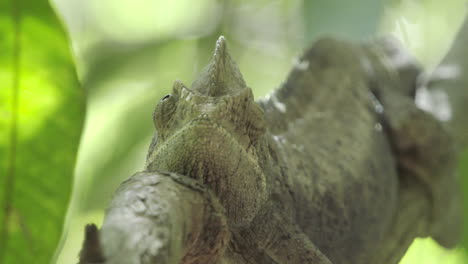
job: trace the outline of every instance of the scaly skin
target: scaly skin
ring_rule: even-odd
[[[369,91],[361,60],[364,55],[359,48],[347,43],[329,39],[324,39],[315,44],[300,60],[298,65],[290,74],[285,84],[271,95],[269,100],[262,102],[269,129],[274,137],[279,157],[285,165],[284,169],[293,202],[284,206],[296,208],[293,219],[316,246],[335,264],[348,263],[369,263],[370,252],[376,251],[383,242],[397,208],[398,181],[392,151],[380,123],[379,113],[381,106]]]
[[[394,264],[404,251],[395,249],[384,241],[392,232],[400,239],[395,223],[406,211],[402,212],[401,183],[397,169],[403,166],[409,170],[405,177],[426,178],[425,184],[430,184],[426,176],[418,176],[410,166],[404,166],[406,161],[418,168],[423,167],[433,160],[415,160],[399,157],[399,140],[411,141],[392,120],[397,119],[406,124],[409,119],[404,116],[392,117],[393,111],[381,112],[390,102],[380,97],[383,107],[373,94],[385,94],[387,87],[372,82],[383,63],[366,48],[330,39],[321,40],[306,52],[281,88],[257,103],[227,51],[225,40],[221,37],[218,41],[213,59],[190,89],[180,82],[175,82],[172,94],[162,99],[155,110],[154,119],[157,132],[150,147],[147,162],[147,171],[168,171],[186,175],[202,182],[212,189],[224,207],[232,235],[223,263],[318,263],[351,264],[373,263],[381,251]],[[412,237],[430,235],[425,223],[431,222],[429,201],[422,205],[421,228],[416,228]],[[399,79],[393,76],[388,80],[397,87],[405,86],[406,77],[412,79],[412,75]],[[426,192],[433,193],[436,188],[428,187]],[[408,95],[401,93],[399,97],[410,99]],[[414,104],[408,104],[409,109],[415,108]]]

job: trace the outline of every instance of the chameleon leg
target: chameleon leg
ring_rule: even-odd
[[[459,240],[462,221],[462,214],[459,187],[456,175],[456,167],[457,163],[455,146],[451,136],[445,129],[441,123],[430,114],[418,108],[410,97],[391,91],[388,87],[377,91],[376,95],[383,106],[383,121],[396,157],[401,177],[414,177],[425,189],[432,208],[429,221],[429,229],[426,235],[430,235],[442,245],[448,247],[454,246]]]
[[[240,231],[241,236],[246,237],[246,240],[254,240],[259,247],[278,264],[333,264],[325,255],[323,255],[320,251],[289,217],[282,212],[276,209],[272,205],[267,205],[253,221],[250,227]]]

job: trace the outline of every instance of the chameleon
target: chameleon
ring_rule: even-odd
[[[225,38],[219,37],[212,59],[190,87],[176,80],[171,92],[158,102],[153,115],[156,132],[149,149],[145,166],[147,171],[165,171],[185,175],[205,185],[216,195],[225,211],[231,237],[217,263],[293,263],[336,264],[397,263],[414,237],[432,236],[442,245],[450,247],[457,242],[458,218],[454,197],[456,157],[452,137],[437,120],[414,104],[417,77],[421,71],[419,65],[389,40],[359,45],[331,38],[321,39],[302,55],[284,83],[266,97],[256,101],[228,50]],[[409,226],[403,221],[406,214],[417,213],[418,224]],[[417,210],[408,206],[413,198],[422,197]]]

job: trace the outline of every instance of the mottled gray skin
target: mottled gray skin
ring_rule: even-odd
[[[277,155],[283,165],[289,184],[292,202],[294,220],[315,245],[335,264],[346,263],[369,263],[369,252],[376,251],[383,242],[397,208],[398,183],[395,164],[387,136],[383,131],[379,113],[382,107],[369,90],[367,77],[363,72],[363,67],[369,62],[362,61],[365,54],[348,43],[326,39],[320,41],[302,57],[284,85],[267,100],[262,103],[269,125],[269,131],[276,139]]]
[[[396,246],[386,240],[392,234],[396,240],[406,235],[397,226],[408,210],[401,208],[413,185],[405,185],[402,193],[402,182],[410,181],[428,196],[419,208],[423,212],[418,216],[423,224],[409,237],[433,235],[438,219],[446,192],[433,185],[433,179],[451,178],[444,173],[453,173],[450,139],[435,121],[416,108],[412,101],[417,68],[414,64],[393,65],[391,50],[374,51],[372,46],[358,46],[331,39],[321,40],[305,53],[282,86],[265,99],[257,103],[227,51],[224,38],[219,39],[212,61],[190,88],[176,81],[172,94],[160,101],[154,113],[154,120],[157,132],[150,148],[147,160],[147,171],[169,171],[189,176],[207,185],[218,197],[225,209],[232,236],[222,263],[332,263],[336,264],[397,263],[408,245]],[[441,141],[434,155],[405,155],[401,153],[434,151],[427,139]],[[411,126],[420,116],[425,117],[420,126]],[[416,140],[423,132],[430,135],[424,140]],[[401,100],[403,109],[392,102]],[[437,172],[422,170],[428,166]],[[409,126],[412,132],[405,133]]]

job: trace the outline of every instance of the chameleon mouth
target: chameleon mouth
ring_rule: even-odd
[[[212,120],[206,115],[202,115],[199,117],[192,120],[179,130],[164,140],[161,144],[152,154],[150,160],[164,160],[166,155],[174,153],[186,153],[186,159],[197,159],[203,157],[195,157],[208,155],[208,153],[213,153],[225,151],[232,148],[233,146],[240,147],[238,140],[234,137],[232,133],[222,125]],[[148,164],[148,167],[154,167],[156,162],[152,162],[152,164]]]
[[[232,140],[235,140],[235,137],[233,137],[231,132],[219,123],[212,120],[206,116],[202,116],[192,120],[187,124],[186,124],[184,128],[178,131],[168,138],[166,141],[169,145],[172,140],[180,135],[186,134],[192,136],[194,140],[199,139],[206,138],[204,137],[215,139],[217,135],[223,135],[224,137],[228,137]]]
[[[211,120],[206,114],[203,114],[196,118],[190,121],[186,127],[186,129],[192,128],[194,126],[199,126],[197,125],[204,126],[214,128],[220,128],[224,130],[225,132],[229,132],[227,130],[218,123]]]
[[[161,170],[174,172],[186,175],[190,177],[201,174],[198,170],[202,167],[209,167],[212,171],[207,174],[213,173],[221,175],[226,173],[231,174],[236,173],[237,168],[232,168],[227,171],[224,170],[231,166],[233,162],[237,164],[238,160],[244,160],[250,163],[257,163],[256,159],[239,140],[231,131],[222,124],[213,120],[206,115],[202,115],[185,124],[183,127],[160,143],[148,159],[147,168],[151,170]]]

